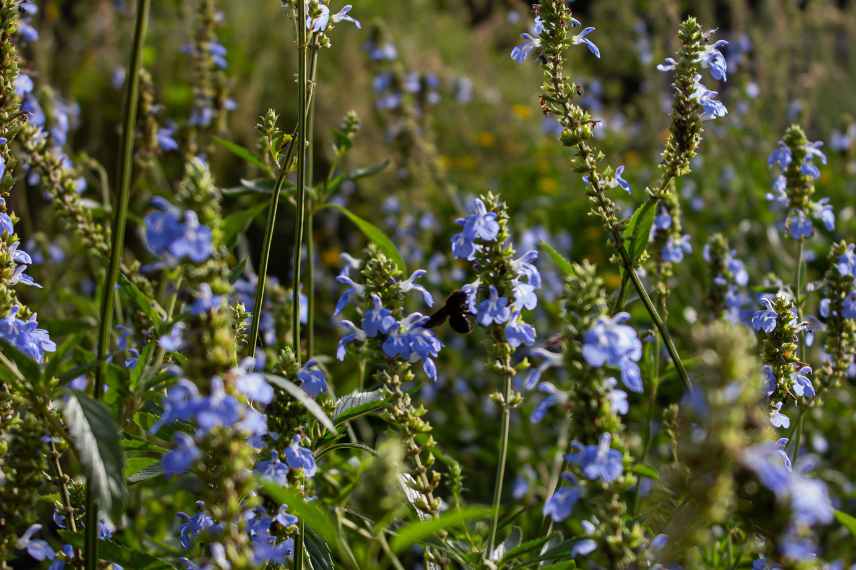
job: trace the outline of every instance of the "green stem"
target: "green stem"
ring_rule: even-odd
[[[634,269],[626,250],[620,241],[620,235],[614,239],[624,264],[625,270],[629,275],[633,283],[635,288],[666,345],[667,349],[682,382],[687,390],[692,389],[692,384],[685,367],[678,353],[667,327],[660,316],[638,275]]]
[[[296,141],[297,153],[297,190],[296,217],[292,263],[292,338],[294,356],[299,367],[301,362],[300,339],[300,313],[299,308],[301,252],[304,228],[306,193],[306,175],[307,105],[307,45],[306,2],[297,1],[298,58],[298,133]],[[299,523],[299,532],[295,542],[294,570],[303,570],[305,524],[302,516]]]
[[[500,454],[495,479],[495,485],[492,504],[493,512],[489,545],[485,556],[488,560],[494,551],[496,541],[501,503],[503,485],[506,468],[509,441],[512,386],[512,374],[505,374],[505,386],[502,404],[502,410],[500,444]]]
[[[656,401],[659,384],[660,374],[661,337],[657,336],[655,342],[654,367],[654,371],[649,401],[646,434],[640,463],[644,464],[653,444],[654,436],[654,421],[656,409]],[[634,493],[634,500],[631,509],[631,515],[637,514],[641,496],[641,476],[637,481]]]
[[[306,277],[307,285],[307,358],[311,358],[314,353],[315,297],[315,280],[314,215],[315,200],[310,200],[308,207],[306,225],[307,255],[307,273]],[[306,185],[311,189],[314,181],[314,132],[315,96],[308,103],[309,107],[307,111]],[[316,79],[319,50],[314,48],[310,50],[309,79],[313,93]],[[295,309],[299,311],[299,307]]]
[[[109,265],[101,291],[100,316],[100,324],[97,347],[97,359],[93,395],[98,400],[103,393],[107,351],[110,343],[112,328],[114,290],[117,282],[124,248],[124,241],[132,176],[136,121],[139,96],[140,71],[150,8],[150,0],[138,0],[133,45],[130,59],[129,72],[124,105],[124,120],[119,168],[120,190],[113,219],[111,252]],[[97,539],[98,513],[91,481],[87,483],[86,498],[86,516],[85,557],[87,570],[95,570],[98,559],[98,544]]]
[[[804,262],[805,239],[801,238],[799,242],[797,262],[794,280],[794,300],[797,312],[798,321],[802,319],[802,309],[801,305],[802,297],[802,277]],[[807,409],[804,405],[799,412],[795,428],[791,438],[793,444],[792,461],[795,463],[798,457],[800,448],[800,443],[805,421],[805,414]],[[799,347],[800,351],[800,360],[805,361],[806,351],[805,336],[801,334]]]

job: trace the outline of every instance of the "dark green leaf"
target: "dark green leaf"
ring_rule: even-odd
[[[493,511],[487,507],[467,507],[459,510],[444,513],[438,517],[414,522],[401,527],[391,543],[392,550],[397,553],[406,549],[412,545],[423,541],[440,532],[466,523],[473,520],[488,518]]]
[[[573,270],[571,263],[559,252],[547,242],[542,240],[540,243],[541,246],[548,255],[559,270],[564,276],[568,276],[572,274]]]
[[[243,160],[249,164],[251,164],[265,171],[269,170],[267,165],[257,156],[248,149],[236,143],[218,137],[214,137],[214,140],[230,152]]]
[[[320,448],[316,453],[316,458],[319,458],[329,452],[341,449],[352,449],[364,451],[373,455],[377,454],[374,449],[366,445],[358,443],[349,443],[343,442],[341,443],[333,444],[323,448]]]
[[[289,513],[302,519],[307,527],[312,529],[316,532],[329,544],[337,544],[338,534],[336,525],[328,513],[321,508],[317,501],[307,502],[294,487],[282,487],[271,480],[263,478],[259,480],[259,485],[265,493],[280,504],[287,505]]]
[[[649,239],[656,213],[656,201],[651,198],[634,212],[624,232],[623,236],[628,253],[633,263],[635,264],[644,251]]]
[[[388,257],[397,265],[402,272],[406,272],[406,265],[402,257],[393,242],[375,225],[361,218],[346,208],[335,204],[329,204],[328,206],[339,210],[355,224],[364,234],[371,241]]]
[[[304,536],[304,544],[312,566],[313,570],[333,570],[334,566],[332,554],[328,545],[321,536],[311,528],[306,526]]]
[[[231,214],[222,221],[223,239],[227,245],[232,245],[240,234],[246,231],[254,219],[267,209],[269,205],[268,201],[243,210]]]
[[[337,400],[336,406],[333,416],[333,420],[336,425],[340,425],[343,423],[369,413],[375,410],[385,407],[386,403],[380,390],[376,390],[369,392],[355,392],[342,397]]]
[[[297,400],[325,427],[332,433],[336,435],[336,428],[332,421],[319,405],[300,387],[288,380],[277,376],[269,375],[265,375],[269,382],[285,391],[291,396]]]
[[[127,476],[126,476],[128,483],[132,485],[138,483],[159,477],[165,474],[158,459],[145,457],[141,457],[134,459],[129,459],[128,463]]]
[[[126,490],[124,479],[124,461],[118,428],[108,410],[100,403],[77,391],[69,391],[63,410],[64,419],[68,428],[69,435],[101,509],[110,515],[113,521],[119,522],[122,513]]]

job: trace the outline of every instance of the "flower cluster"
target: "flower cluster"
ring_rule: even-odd
[[[820,290],[821,298],[818,311],[820,319],[826,326],[827,332],[824,347],[828,360],[822,371],[824,379],[824,387],[839,384],[848,377],[856,355],[856,253],[853,243],[840,242],[832,246],[829,257],[830,267],[825,276]]]
[[[740,322],[744,320],[744,306],[750,301],[744,289],[748,284],[750,278],[743,262],[737,258],[736,251],[730,249],[726,238],[721,234],[715,234],[708,241],[703,250],[703,257],[708,266],[711,277],[707,301],[712,314],[715,318],[724,317],[733,322]]]
[[[771,169],[778,173],[774,179],[771,192],[767,193],[767,199],[777,208],[785,211],[784,226],[786,232],[792,239],[800,240],[813,236],[816,230],[812,219],[820,221],[827,230],[832,231],[835,226],[835,213],[827,197],[812,201],[815,190],[813,182],[821,176],[818,164],[827,164],[827,157],[821,149],[823,141],[810,142],[801,128],[796,125],[792,125],[769,156],[768,163]]]
[[[518,63],[524,63],[533,51],[537,51],[541,47],[542,43],[541,36],[544,30],[544,24],[541,17],[536,17],[529,32],[521,34],[523,41],[512,49],[511,54],[511,58]],[[573,45],[584,45],[595,57],[600,58],[601,54],[599,48],[587,36],[591,34],[596,29],[593,27],[586,27],[570,38]],[[571,17],[570,22],[571,26],[575,28],[582,25],[580,21]]]
[[[163,258],[165,264],[174,264],[184,259],[197,263],[205,262],[212,254],[211,229],[199,223],[198,217],[195,211],[191,210],[182,211],[161,197],[155,197],[152,201],[157,209],[145,217],[145,230],[146,244],[152,253]]]

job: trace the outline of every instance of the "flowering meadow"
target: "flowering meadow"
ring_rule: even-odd
[[[856,569],[856,237],[856,3],[845,0],[352,0],[354,5],[328,0],[0,0],[0,569],[425,569]]]

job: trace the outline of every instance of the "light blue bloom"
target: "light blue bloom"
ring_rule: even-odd
[[[575,505],[582,496],[582,492],[578,486],[562,486],[546,501],[543,510],[543,515],[550,518],[555,522],[561,522],[568,518],[572,512]]]
[[[399,284],[400,290],[405,293],[412,291],[416,291],[422,294],[423,300],[429,307],[433,305],[433,296],[422,286],[417,284],[416,281],[422,277],[427,273],[425,270],[420,269],[413,272],[409,278]]]
[[[598,58],[602,57],[601,56],[599,48],[590,40],[586,37],[597,28],[591,27],[585,27],[582,31],[571,38],[572,44],[577,45],[581,44],[586,46],[590,52]]]
[[[159,346],[164,350],[168,352],[177,352],[184,346],[183,333],[186,328],[186,323],[182,322],[178,322],[173,325],[168,334],[160,337],[158,341]]]
[[[812,373],[812,369],[807,366],[802,367],[791,375],[791,388],[795,395],[800,397],[813,398],[815,395],[815,391],[812,383],[808,376]]]
[[[313,358],[305,362],[298,372],[297,377],[300,382],[303,389],[310,397],[315,398],[327,391],[327,385],[326,376],[323,370],[321,369],[317,360]]]
[[[767,297],[763,297],[761,301],[765,308],[755,312],[752,317],[751,321],[753,329],[758,332],[762,331],[768,334],[772,333],[776,329],[778,316],[773,307],[772,301]]]
[[[812,237],[815,231],[813,224],[803,211],[796,209],[792,209],[789,213],[785,221],[785,229],[787,234],[793,239],[797,240]]]
[[[621,165],[616,168],[612,182],[615,185],[623,189],[629,194],[632,190],[631,184],[627,180],[623,178],[623,173],[625,169],[625,165]]]
[[[531,346],[535,341],[536,335],[536,331],[534,327],[528,323],[524,322],[518,311],[513,314],[506,325],[505,330],[506,339],[513,348],[517,348],[521,345]]]
[[[342,320],[337,323],[338,326],[347,330],[348,332],[340,338],[338,342],[336,356],[338,361],[343,361],[346,353],[346,349],[347,345],[353,342],[362,342],[366,340],[367,336],[365,332],[354,325],[354,323],[348,320]]]
[[[522,64],[528,58],[532,51],[540,47],[541,43],[540,36],[543,31],[543,22],[540,17],[536,17],[530,32],[521,34],[523,42],[515,46],[511,52],[511,58],[516,62]]]
[[[509,307],[507,298],[499,296],[496,286],[490,285],[489,290],[489,298],[482,301],[478,306],[476,320],[483,326],[489,326],[492,324],[500,324],[504,323],[510,318],[511,312]]]
[[[56,557],[53,549],[45,540],[32,538],[36,533],[40,532],[42,528],[42,524],[33,524],[27,529],[21,537],[19,537],[16,543],[16,548],[20,550],[26,550],[31,557],[39,561],[52,560]]]
[[[175,447],[171,450],[162,456],[161,463],[164,473],[168,476],[180,475],[188,471],[195,461],[201,456],[201,452],[197,447],[192,437],[184,432],[177,432],[174,437]]]
[[[568,462],[577,464],[587,479],[594,480],[600,480],[607,483],[611,482],[620,477],[623,471],[623,457],[620,451],[611,448],[611,434],[605,433],[601,435],[598,445],[583,446],[575,441],[572,445],[577,451],[566,456]]]
[[[314,457],[311,450],[300,445],[301,439],[301,435],[295,435],[290,445],[285,450],[286,462],[291,469],[302,469],[307,477],[312,477],[316,474],[317,468]]]
[[[336,278],[336,282],[347,287],[338,300],[334,312],[334,316],[339,315],[352,300],[356,296],[362,297],[365,292],[365,286],[356,283],[349,277],[351,265],[345,265],[342,270]]]
[[[594,368],[599,368],[606,365],[620,368],[622,383],[632,391],[641,393],[643,389],[640,370],[637,364],[642,354],[642,345],[635,330],[630,326],[622,324],[629,319],[628,313],[619,313],[613,318],[601,317],[592,328],[585,332],[583,339],[583,345],[582,354],[587,363]]]
[[[200,287],[195,300],[190,305],[189,310],[192,315],[197,316],[219,309],[224,304],[224,297],[220,295],[214,295],[211,286],[207,283],[203,283]]]
[[[56,345],[50,338],[47,330],[38,328],[37,315],[33,315],[26,321],[20,319],[16,316],[20,308],[17,304],[11,308],[8,315],[0,320],[0,338],[1,338],[38,363],[43,363],[45,354],[56,351]]]
[[[253,470],[264,478],[268,479],[280,485],[286,486],[288,483],[288,477],[289,468],[287,464],[279,459],[279,455],[276,450],[271,450],[271,459],[258,462]]]
[[[372,338],[382,334],[388,334],[396,325],[396,321],[390,310],[383,307],[381,299],[378,295],[373,293],[371,296],[372,302],[372,307],[364,312],[362,323],[362,327],[367,337]]]

